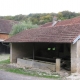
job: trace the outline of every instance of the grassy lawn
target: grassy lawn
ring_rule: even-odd
[[[10,63],[10,59],[6,59],[8,60],[4,60],[0,61],[0,65],[3,64],[9,64]]]
[[[7,66],[8,63],[9,65],[10,61],[9,59],[6,60],[0,61],[0,69],[6,70],[6,71],[15,73],[20,74],[22,74],[32,76],[41,77],[48,78],[52,78],[58,80],[56,79],[60,80],[60,78],[59,74],[55,73],[50,73],[52,74],[49,73],[37,71],[30,70],[27,68],[28,69],[19,68],[15,68]]]
[[[61,77],[57,74],[50,74],[43,72],[34,71],[25,69],[25,70],[21,68],[16,68],[14,69],[7,69],[7,71],[15,73],[27,75],[31,76],[42,77],[49,78],[53,78],[57,79]]]

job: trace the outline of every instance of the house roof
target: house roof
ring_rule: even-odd
[[[13,24],[17,23],[17,21],[9,20],[0,19],[0,33],[4,33],[9,34],[12,28]]]
[[[80,24],[74,24],[72,25],[67,25],[59,26],[55,27],[57,26],[53,27],[44,28],[42,27],[43,28],[39,28],[33,29],[25,30],[10,38],[4,41],[7,42],[49,42],[64,43],[72,43],[80,34]]]
[[[51,27],[52,26],[52,22],[47,22],[49,23],[46,23],[40,26],[41,27]]]
[[[60,21],[57,21],[57,22],[56,26],[65,25],[69,25],[73,24],[80,23],[80,16],[73,18]],[[53,22],[50,22],[46,23],[40,26],[43,27],[53,27],[52,24],[53,26]]]
[[[73,43],[71,42],[75,43],[80,37],[79,34],[80,36],[80,17],[76,17],[76,18],[66,20],[59,22],[54,26],[52,27],[50,22],[48,25],[48,23],[44,26],[48,26],[46,27],[41,27],[33,29],[25,30],[8,39],[4,41],[7,42],[49,42],[64,43]]]
[[[80,16],[73,18],[61,21],[59,21],[56,25],[56,26],[65,25],[71,25],[80,23]]]

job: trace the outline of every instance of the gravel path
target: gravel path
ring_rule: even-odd
[[[54,80],[52,79],[43,78],[37,77],[27,76],[19,74],[12,73],[1,70],[0,71],[0,80]]]

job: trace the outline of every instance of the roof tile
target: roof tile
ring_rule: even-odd
[[[13,24],[18,23],[17,21],[9,20],[0,19],[0,33],[4,33],[9,34],[12,28]]]
[[[5,41],[6,42],[55,42],[59,43],[57,42],[64,43],[69,43],[73,42],[76,37],[80,34],[80,24],[76,24],[72,25],[68,25],[62,26],[53,27],[43,28],[39,28],[33,29],[25,30],[10,38]]]

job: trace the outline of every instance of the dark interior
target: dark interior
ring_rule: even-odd
[[[9,43],[4,43],[0,42],[0,54],[4,53],[9,54],[10,52],[10,50]]]
[[[35,60],[41,60],[41,61],[54,62],[55,63],[56,62],[56,58],[60,58],[61,59],[61,67],[65,68],[64,67],[67,67],[68,70],[70,70],[70,57],[72,56],[70,55],[70,44],[66,43],[65,44],[62,43],[62,44],[61,43],[58,43],[58,44],[57,43],[50,43],[46,45],[46,44],[43,44],[42,46],[40,46],[38,44],[37,49],[35,49],[35,54],[34,54],[34,58]],[[43,45],[44,47],[42,47]],[[35,46],[36,46],[36,45]],[[44,45],[45,45],[45,46]],[[35,47],[36,48],[36,47]],[[39,47],[39,48],[38,47]]]

